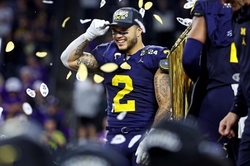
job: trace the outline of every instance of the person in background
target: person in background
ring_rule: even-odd
[[[106,109],[102,110],[99,109],[102,98],[103,97],[104,89],[103,85],[95,83],[93,79],[93,75],[90,74],[84,82],[81,81],[77,79],[75,81],[73,92],[73,97],[72,106],[78,119],[79,123],[79,129],[78,127],[80,139],[97,139],[98,131],[99,126],[100,122],[98,122],[99,118],[98,118],[101,113],[98,111],[106,111],[104,110]]]
[[[230,138],[238,137],[236,131],[235,133],[235,128],[237,125],[240,118],[241,117],[247,116],[244,122],[245,125],[240,144],[237,166],[250,165],[250,157],[249,159],[250,151],[249,147],[250,143],[250,121],[249,117],[250,109],[250,103],[249,98],[250,100],[249,91],[250,86],[249,75],[250,69],[249,65],[250,65],[249,51],[250,25],[250,0],[221,0],[222,3],[229,3],[234,11],[233,18],[232,16],[234,43],[235,41],[237,52],[237,56],[239,60],[240,68],[240,78],[239,85],[236,97],[235,97],[230,111],[221,121],[219,127],[219,133],[223,136]]]
[[[186,119],[190,119],[195,117],[195,121],[207,139],[212,143],[220,144],[221,150],[225,144],[231,144],[227,146],[227,151],[228,155],[224,156],[225,160],[229,158],[233,163],[237,158],[237,144],[238,140],[237,139],[230,141],[225,137],[222,138],[218,131],[218,127],[220,122],[223,118],[230,110],[230,103],[232,103],[237,89],[239,78],[239,65],[235,50],[235,45],[233,42],[232,26],[231,25],[232,9],[226,5],[222,5],[219,0],[211,1],[206,1],[198,0],[191,11],[192,19],[191,31],[189,33],[184,48],[182,59],[183,68],[188,77],[195,83],[192,95],[191,102]]]
[[[45,136],[44,139],[45,144],[47,144],[47,145],[51,151],[52,156],[56,161],[60,156],[60,155],[65,147],[67,142],[66,139],[65,135],[61,131],[57,129],[57,125],[55,120],[50,118],[48,118],[44,123]]]
[[[107,21],[98,19],[94,19],[87,31],[71,42],[61,55],[61,60],[65,67],[77,71],[80,65],[85,64],[90,72],[96,72],[101,71],[104,77],[104,84],[106,89],[107,99],[107,117],[108,125],[106,129],[108,129],[106,146],[111,146],[118,150],[124,156],[125,164],[135,166],[144,162],[144,139],[140,142],[140,138],[162,120],[171,118],[171,106],[170,83],[168,72],[168,63],[160,63],[162,59],[165,61],[169,53],[169,49],[165,47],[150,45],[145,46],[142,41],[142,34],[145,29],[142,16],[137,10],[131,7],[123,7],[115,11],[113,15],[113,21],[111,24]],[[111,28],[113,40],[107,43],[103,43],[99,45],[90,53],[84,51],[88,44],[97,37],[105,34]],[[113,63],[118,68],[110,72],[103,72],[100,68],[103,64]]]

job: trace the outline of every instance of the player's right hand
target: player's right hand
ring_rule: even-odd
[[[109,21],[102,20],[98,19],[94,19],[91,23],[91,24],[87,30],[85,34],[86,38],[90,41],[91,41],[97,37],[100,36],[104,35],[108,30],[110,28],[106,25],[109,24]]]
[[[235,133],[233,129],[233,127],[237,124],[238,120],[239,120],[238,115],[234,114],[236,113],[229,112],[221,121],[219,125],[219,133],[223,136],[227,136],[229,139],[235,137]]]

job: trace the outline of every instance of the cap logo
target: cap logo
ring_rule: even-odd
[[[128,17],[129,11],[125,10],[119,10],[115,12],[114,15],[113,19],[117,21],[122,20],[124,20]]]
[[[147,138],[146,146],[147,148],[154,147],[160,147],[164,149],[168,150],[172,152],[176,152],[180,151],[183,146],[181,139],[177,134],[170,131],[168,130],[156,129],[150,133]]]

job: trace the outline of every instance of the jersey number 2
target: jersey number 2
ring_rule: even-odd
[[[113,77],[112,81],[112,85],[114,86],[118,86],[119,83],[125,84],[124,89],[120,90],[116,95],[113,100],[114,104],[114,112],[121,112],[125,111],[127,112],[131,112],[135,111],[135,100],[127,100],[127,102],[123,104],[124,103],[120,103],[120,100],[126,95],[130,93],[133,89],[133,82],[131,78],[127,75],[117,75]]]

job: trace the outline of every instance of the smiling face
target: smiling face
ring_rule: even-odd
[[[126,29],[124,29],[122,28],[117,26],[113,26],[111,27],[113,40],[114,40],[119,49],[119,50],[124,51],[129,54],[132,50],[136,49],[137,45],[140,45],[141,40],[142,39],[138,37],[141,37],[142,30],[138,26],[134,25]]]
[[[234,11],[237,11],[238,10],[246,4],[246,1],[245,3],[246,0],[221,0],[222,4],[226,3],[230,3],[231,6]]]

